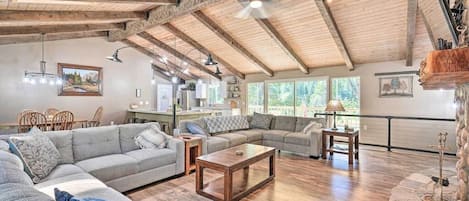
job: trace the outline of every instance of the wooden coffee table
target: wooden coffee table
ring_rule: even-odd
[[[196,192],[201,195],[214,200],[238,200],[261,187],[274,179],[275,175],[275,148],[251,144],[244,144],[206,155],[197,158],[196,163]],[[208,183],[204,184],[203,172],[205,168],[216,170],[224,173],[224,176]],[[269,167],[268,171],[251,168],[248,166],[267,158],[269,158]],[[237,155],[236,151],[242,151],[244,155]]]

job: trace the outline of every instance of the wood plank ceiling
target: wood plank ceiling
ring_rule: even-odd
[[[224,76],[234,75],[243,79],[247,73],[264,73],[268,76],[275,76],[276,72],[288,70],[300,70],[306,74],[316,68],[342,65],[353,71],[356,64],[398,60],[407,60],[406,65],[412,65],[412,59],[423,58],[427,52],[434,48],[434,41],[439,37],[451,40],[451,35],[437,0],[326,0],[272,0],[273,4],[269,19],[241,19],[233,17],[244,7],[236,0],[49,0],[0,0],[0,44],[22,43],[39,41],[41,33],[46,33],[46,40],[56,40],[89,37],[107,37],[109,41],[120,41],[153,58],[155,63],[154,69],[167,69],[171,71],[184,72],[183,79],[194,79],[199,77],[221,79],[215,73],[216,67],[203,65],[208,54],[212,54]]]

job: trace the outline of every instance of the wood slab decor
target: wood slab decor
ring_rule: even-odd
[[[423,60],[420,66],[420,81],[422,86],[425,90],[438,89],[455,89],[458,85],[469,82],[469,48],[456,48],[458,49],[440,50],[431,51],[428,55],[425,60]]]

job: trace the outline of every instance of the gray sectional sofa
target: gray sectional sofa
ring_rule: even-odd
[[[322,140],[321,133],[317,131],[309,134],[305,134],[301,131],[312,121],[320,123],[325,127],[326,125],[326,118],[309,118],[286,116],[274,116],[271,122],[269,129],[260,129],[254,128],[238,130],[227,130],[217,133],[213,133],[206,135],[197,135],[202,137],[203,141],[202,147],[203,149],[203,154],[211,153],[231,147],[246,143],[258,144],[273,147],[277,149],[296,153],[316,158],[320,156],[321,152]],[[192,122],[201,126],[204,130],[208,131],[206,120],[202,117],[201,119],[185,121],[181,121],[179,125],[182,134],[188,134],[190,133],[186,126],[188,122]],[[248,115],[247,119],[250,124],[252,117]],[[222,117],[210,117],[213,118],[224,118]]]
[[[9,188],[16,188],[22,186],[29,191],[35,191],[43,193],[47,199],[38,195],[22,200],[51,200],[54,196],[53,188],[66,191],[76,196],[98,198],[110,201],[130,200],[120,193],[179,174],[184,172],[184,142],[175,138],[170,138],[167,148],[161,149],[139,149],[135,143],[133,138],[153,123],[146,124],[133,124],[77,129],[69,131],[58,131],[46,133],[59,151],[61,156],[60,163],[49,175],[38,183],[34,185],[27,174],[17,173],[25,182],[16,182],[9,178],[11,169],[0,162],[0,200],[20,200],[9,196],[18,196],[5,190]],[[12,154],[5,152],[0,152],[0,158],[11,158]],[[21,163],[18,168],[23,168]],[[23,193],[27,195],[34,194]]]

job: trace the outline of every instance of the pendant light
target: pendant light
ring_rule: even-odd
[[[219,68],[217,64],[216,69],[215,75],[216,74],[217,75],[221,75],[222,73]]]
[[[40,72],[31,72],[25,71],[23,79],[23,82],[28,83],[34,85],[39,81],[40,84],[58,85],[62,85],[62,80],[55,74],[47,73],[46,70],[46,62],[44,59],[44,38],[45,34],[41,32],[41,55],[40,68]]]
[[[205,60],[205,65],[209,66],[211,65],[215,65],[219,64],[215,61],[213,59],[211,54],[208,54],[208,57],[206,61]]]

